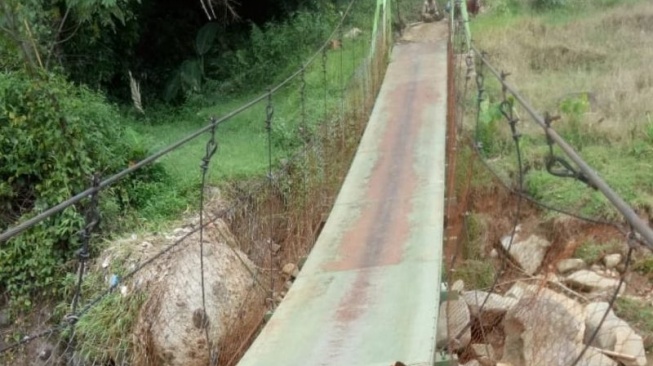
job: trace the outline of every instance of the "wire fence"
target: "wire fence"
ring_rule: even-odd
[[[494,365],[498,363],[513,365],[647,365],[647,360],[642,333],[615,314],[618,300],[626,296],[626,287],[633,274],[632,267],[637,252],[651,248],[650,227],[639,218],[551,127],[552,116],[539,114],[508,80],[509,74],[496,68],[490,56],[469,45],[468,19],[459,12],[452,17],[450,51],[451,75],[448,134],[449,168],[447,172],[447,214],[444,258],[447,274],[447,295],[440,312],[442,333],[438,335],[438,346],[452,358],[465,365]],[[533,148],[533,135],[525,145],[523,135],[525,131],[520,115],[528,115],[545,130],[541,140],[547,151],[541,168],[561,179],[573,179],[605,195],[624,216],[623,223],[587,216],[543,202],[529,195],[525,182],[534,168],[531,163],[527,168],[524,150]],[[511,162],[489,155],[482,143],[498,139],[509,138],[504,144],[512,149]],[[488,106],[493,106],[498,113],[495,129],[488,129]],[[553,211],[563,219],[540,220],[538,215]],[[583,243],[584,235],[594,239],[597,243]],[[460,12],[461,1],[451,8]],[[452,158],[451,151],[457,151],[457,161]],[[582,249],[586,255],[577,255]]]
[[[17,365],[234,365],[283,298],[320,230],[355,151],[382,80],[392,39],[390,1],[379,1],[373,29],[365,29],[362,37],[350,31],[356,26],[351,13],[364,4],[353,0],[340,10],[342,17],[331,34],[325,36],[325,43],[289,77],[260,96],[219,118],[211,118],[210,123],[186,137],[111,177],[94,176],[90,188],[0,234],[1,246],[34,226],[55,218],[67,209],[76,205],[86,208],[84,229],[80,235],[81,247],[71,266],[75,269],[69,296],[64,303],[44,307],[21,323],[16,321],[0,340],[0,363]],[[184,225],[171,232],[121,239],[100,252],[95,231],[102,216],[99,201],[104,190],[121,179],[201,136],[208,138],[201,158],[198,206]],[[207,183],[212,163],[222,155],[220,127],[245,111],[256,114],[260,122],[257,131],[264,131],[266,176],[243,184],[214,188]],[[286,157],[273,139],[274,131],[282,124],[301,143]],[[290,101],[296,108],[277,108]],[[232,199],[223,199],[226,190]]]

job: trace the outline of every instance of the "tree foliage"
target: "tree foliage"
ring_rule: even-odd
[[[32,217],[80,192],[89,186],[91,176],[96,173],[105,176],[127,166],[129,160],[141,157],[143,153],[123,142],[117,111],[102,96],[83,87],[76,86],[55,75],[41,73],[37,79],[22,72],[0,73],[0,230],[4,230],[16,223]],[[79,247],[79,233],[84,223],[82,216],[86,203],[82,202],[0,246],[0,292],[6,291],[15,299],[26,301],[32,294],[55,291],[63,269]],[[148,177],[140,176],[141,180],[147,181]],[[123,187],[132,187],[128,181]]]
[[[77,34],[82,27],[91,28],[93,32],[86,33],[82,36],[97,41],[101,29],[115,31],[118,24],[123,25],[134,17],[129,6],[133,3],[137,3],[141,0],[2,0],[0,4],[0,39],[15,51],[19,51],[26,67],[32,71],[38,68],[42,69],[47,67],[49,59],[57,51],[60,44],[67,41]]]

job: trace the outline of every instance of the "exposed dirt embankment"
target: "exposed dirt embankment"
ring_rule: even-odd
[[[482,165],[474,158],[470,159],[477,179],[467,192],[468,197],[458,199],[469,204],[464,210],[462,236],[456,241],[450,241],[446,260],[455,263],[449,274],[449,286],[463,298],[447,302],[441,316],[449,322],[440,326],[447,331],[441,344],[447,344],[446,334],[463,336],[454,342],[453,349],[463,363],[477,360],[482,364],[500,361],[511,365],[526,364],[532,365],[569,364],[589,344],[582,362],[601,362],[606,365],[647,365],[647,349],[653,346],[653,339],[650,326],[633,317],[625,310],[634,303],[646,309],[652,306],[653,287],[645,275],[632,269],[650,261],[650,253],[644,248],[637,249],[631,257],[627,256],[629,247],[627,238],[612,225],[592,223],[547,211],[510,193],[505,187],[488,177]],[[622,280],[614,310],[607,309]],[[597,327],[606,311],[608,315],[604,326]],[[598,337],[590,343],[590,338],[598,327]],[[467,322],[472,326],[465,329]]]

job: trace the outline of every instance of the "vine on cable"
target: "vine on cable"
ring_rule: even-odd
[[[267,134],[268,140],[268,178],[271,184],[273,178],[272,175],[272,143],[271,139],[272,127],[272,121],[274,114],[274,107],[272,101],[272,91],[269,89],[268,93],[266,109],[265,129]]]
[[[320,162],[320,169],[322,174],[324,174],[325,178],[328,177],[328,167],[326,153],[329,139],[327,138],[329,132],[328,125],[329,127],[328,118],[329,118],[327,97],[328,95],[328,82],[327,63],[328,61],[327,48],[323,46],[321,57],[321,65],[323,93],[322,92],[323,102],[323,107],[322,130],[323,136],[317,139],[319,148],[321,153],[319,158]]]
[[[339,121],[343,130],[344,130],[343,124],[345,117],[345,100],[344,94],[345,91],[343,61],[343,41],[344,37],[343,32],[343,24],[338,29],[338,41],[340,46],[339,55],[339,82],[340,104],[340,110]]]
[[[301,114],[300,133],[300,137],[304,144],[305,145],[310,142],[310,135],[307,124],[306,119],[306,84],[307,86],[305,74],[306,68],[307,66],[303,65],[300,72],[300,94]]]
[[[73,298],[72,307],[72,315],[76,314],[79,301],[81,297],[81,285],[82,287],[84,273],[86,269],[86,263],[90,257],[90,253],[89,248],[91,235],[100,222],[100,217],[98,201],[99,201],[99,189],[100,179],[99,174],[94,174],[92,178],[92,186],[94,190],[90,197],[89,205],[85,213],[85,226],[80,235],[82,245],[77,254],[79,263],[77,287]]]
[[[206,186],[206,177],[211,160],[218,148],[216,140],[216,130],[217,126],[215,117],[211,121],[210,137],[206,144],[205,154],[200,165],[202,176],[201,175],[200,198],[200,260],[201,282],[202,308],[201,324],[204,331],[208,347],[210,365],[214,365],[217,360],[217,353],[212,344],[209,334],[209,318],[206,309],[206,294],[205,287],[204,264],[204,206]]]
[[[90,253],[89,249],[90,243],[90,239],[94,230],[100,224],[100,217],[98,201],[99,201],[99,193],[100,177],[97,173],[92,176],[92,183],[93,191],[90,195],[89,204],[84,215],[85,224],[84,228],[80,233],[81,247],[77,254],[79,263],[78,272],[78,278],[77,285],[71,306],[71,313],[64,317],[64,322],[67,323],[71,331],[67,349],[74,353],[75,333],[75,326],[79,320],[78,307],[81,297],[82,286],[84,279],[84,274],[86,270],[86,263],[90,257]],[[111,285],[111,289],[115,288],[117,281],[112,281]]]
[[[505,72],[501,72],[500,79],[502,86],[502,101],[499,107],[501,114],[505,117],[509,124],[511,131],[513,140],[515,144],[515,149],[517,157],[518,179],[518,193],[523,191],[524,172],[523,169],[523,164],[520,143],[521,134],[517,131],[517,123],[519,122],[519,118],[514,115],[514,99],[508,97],[508,92],[506,84],[506,79],[510,74]]]
[[[617,223],[600,219],[580,215],[539,201],[522,191],[516,191],[506,182],[500,176],[481,155],[481,151],[483,147],[478,135],[480,120],[480,107],[485,95],[483,68],[484,64],[481,60],[477,66],[476,83],[478,91],[477,101],[476,134],[475,141],[473,141],[472,147],[483,165],[503,187],[513,194],[518,195],[532,203],[546,210],[560,213],[584,221],[592,223],[611,226],[619,230]],[[482,54],[484,58],[487,53],[484,52]]]
[[[480,137],[479,132],[481,104],[484,100],[486,93],[484,87],[484,70],[485,62],[482,60],[487,56],[487,52],[477,50],[477,54],[480,56],[476,65],[477,74],[476,75],[476,81],[478,92],[477,102],[476,131],[475,139],[472,144],[472,146],[484,167],[492,174],[499,183],[513,194],[518,195],[536,205],[546,210],[557,212],[584,221],[595,224],[605,225],[613,227],[619,231],[624,232],[616,222],[584,216],[561,208],[555,207],[537,200],[523,192],[517,192],[505,182],[497,172],[490,166],[488,161],[483,158],[481,151],[483,147]],[[554,142],[547,133],[547,139],[550,145]],[[552,122],[560,117],[548,117]],[[641,244],[641,236],[639,240]]]
[[[204,177],[207,173],[208,169],[211,159],[217,150],[218,146],[216,139],[216,129],[215,120],[213,117],[212,122],[212,127],[210,131],[210,138],[207,142],[205,151],[205,155],[202,159],[201,169]]]
[[[322,51],[321,60],[322,74],[323,78],[324,94],[323,93],[324,119],[326,122],[328,114],[327,101],[328,86],[327,69],[327,50],[325,46]]]
[[[502,92],[502,101],[499,107],[501,114],[507,119],[512,133],[512,137],[516,144],[521,136],[517,131],[516,126],[519,121],[519,118],[514,116],[514,99],[508,97],[507,92],[507,88],[505,85],[505,80],[511,73],[501,72]]]
[[[479,66],[477,78],[477,86],[479,89],[480,98],[477,102],[477,115],[475,139],[478,150],[482,152],[485,156],[492,155],[501,155],[506,147],[505,141],[499,137],[500,125],[504,118],[501,108],[501,100],[493,102],[491,97],[485,89],[484,82],[485,84],[483,65]]]
[[[483,69],[484,65],[482,61],[483,60],[479,60],[479,65],[477,69],[477,73],[475,79],[477,87],[477,104],[475,134],[475,139],[474,143],[475,149],[480,152],[483,148],[483,144],[480,140],[480,120],[481,106],[484,99],[485,93],[484,78]]]
[[[268,95],[266,109],[265,129],[266,129],[268,137],[268,186],[271,194],[273,186],[272,159],[272,144],[271,140],[272,122],[274,115],[274,107],[272,97],[272,90],[268,90]],[[268,220],[268,236],[267,240],[270,264],[271,269],[273,267],[274,261],[274,255],[272,236],[272,225],[271,221],[273,213],[271,204],[269,205]],[[270,294],[271,304],[274,304],[275,297],[274,287],[275,289],[274,275],[270,275]]]
[[[549,154],[545,159],[546,170],[552,175],[563,178],[572,178],[577,180],[596,190],[597,188],[580,170],[574,169],[574,167],[562,157],[555,155],[553,148],[554,142],[550,134],[551,126],[552,122],[560,119],[560,116],[552,116],[546,112],[544,118],[546,126],[545,132],[549,149]]]

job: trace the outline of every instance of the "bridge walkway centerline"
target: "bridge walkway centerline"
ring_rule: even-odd
[[[381,89],[355,157],[327,221],[300,274],[280,305],[238,365],[243,366],[305,366],[309,365],[388,366],[399,360],[407,365],[433,365],[436,356],[435,345],[440,293],[444,211],[447,55],[446,39],[436,41],[403,43],[395,46]]]

